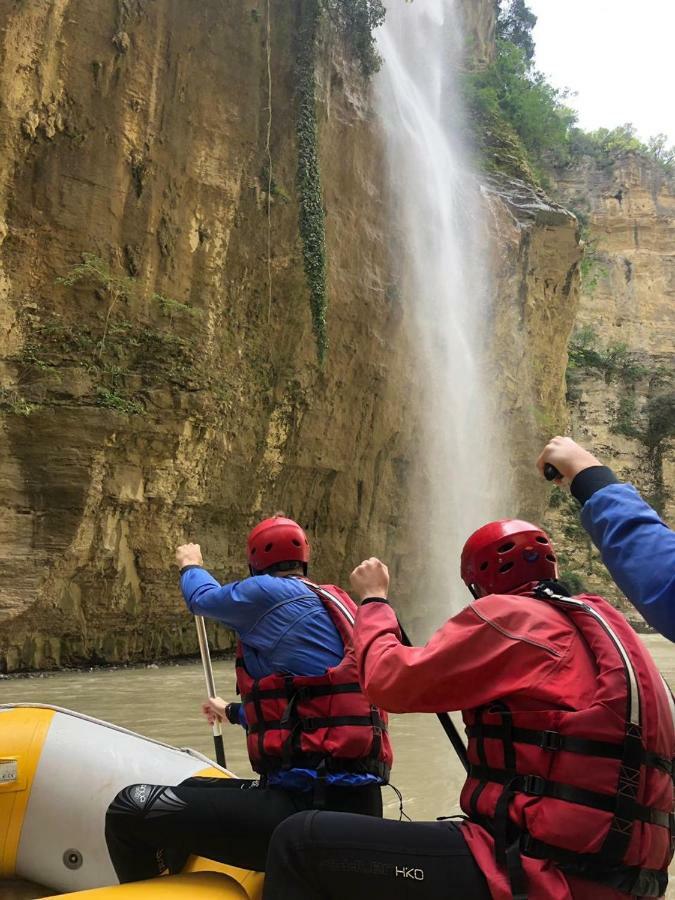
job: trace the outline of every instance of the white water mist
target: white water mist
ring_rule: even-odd
[[[409,552],[416,562],[423,561],[424,579],[415,602],[426,599],[428,625],[465,605],[468,595],[458,576],[461,546],[470,533],[485,522],[508,514],[506,454],[492,410],[494,391],[487,374],[485,354],[493,296],[488,229],[484,220],[485,206],[463,142],[463,112],[457,83],[462,51],[461,18],[457,0],[419,0],[411,4],[390,0],[385,24],[378,32],[378,47],[384,61],[376,83],[377,106],[385,129],[390,191],[393,251],[400,267],[398,275],[416,350],[422,430],[416,482],[411,503],[415,529]]]

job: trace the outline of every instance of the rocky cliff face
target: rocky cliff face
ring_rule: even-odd
[[[566,419],[564,386],[567,342],[577,311],[580,250],[576,220],[567,210],[524,183],[507,177],[490,179],[485,188],[494,230],[496,292],[492,382],[499,400],[499,414],[506,423],[509,440],[508,454],[505,447],[502,477],[512,479],[513,515],[536,521],[540,520],[548,498],[548,487],[533,474],[537,450]]]
[[[379,134],[369,103],[367,84],[329,36],[322,45],[317,95],[328,254],[328,359],[323,369],[317,365],[297,224],[294,43],[301,3],[274,4],[269,44],[263,5],[250,0],[205,0],[197,7],[165,0],[63,0],[50,4],[24,0],[1,11],[0,118],[0,507],[0,665],[4,670],[164,657],[196,650],[192,621],[184,613],[171,566],[174,545],[185,538],[200,540],[209,565],[222,580],[240,575],[244,534],[257,517],[281,508],[307,526],[315,543],[315,577],[342,580],[365,552],[381,554],[393,567],[405,594],[408,549],[406,476],[414,464],[414,360],[391,272]],[[505,352],[498,370],[501,401],[521,435],[541,431],[540,408],[559,415],[563,394],[564,344],[575,306],[577,248],[575,220],[520,185],[503,183],[487,186],[501,299],[495,309],[496,342]],[[211,634],[217,647],[229,646],[230,634],[217,629]],[[522,401],[521,380],[532,386],[533,401]]]
[[[675,185],[659,164],[635,153],[599,162],[589,157],[558,175],[558,192],[567,204],[578,212],[586,244],[580,304],[570,351],[568,387],[571,433],[582,443],[593,448],[624,479],[634,483],[671,524],[675,518],[675,458],[673,442],[675,435],[675,252]],[[568,570],[577,573],[589,587],[622,600],[576,522],[577,505],[555,494],[549,520],[561,534]]]
[[[481,69],[493,62],[495,49],[495,35],[497,12],[497,7],[493,0],[460,0],[464,29],[464,38],[469,67],[473,69]]]

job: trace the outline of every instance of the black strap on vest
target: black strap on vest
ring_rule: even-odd
[[[504,788],[497,802],[491,828],[495,842],[495,855],[498,863],[505,867],[509,879],[513,900],[527,900],[527,879],[522,863],[522,855],[551,860],[557,863],[566,874],[601,883],[640,897],[661,897],[669,880],[666,872],[628,867],[610,861],[603,848],[598,853],[584,854],[562,849],[535,839],[523,832],[509,819],[508,809],[517,793],[540,797],[545,796],[611,812],[618,806],[618,797],[578,788],[531,775],[514,775],[511,771],[471,765],[469,776],[480,780],[481,784],[492,782],[503,784]],[[627,829],[630,837],[633,821],[641,821],[673,830],[673,816],[663,811],[637,804],[631,799],[633,817]]]
[[[487,781],[479,781],[472,793],[469,802],[469,807],[472,819],[476,820],[480,820],[480,814],[478,810],[478,802],[482,793],[487,785]],[[475,735],[476,739],[476,748],[477,754],[482,766],[487,767],[487,760],[482,732],[478,730]],[[476,710],[476,718],[478,725],[473,727],[481,727],[485,707],[481,707]],[[473,736],[469,734],[469,737]]]
[[[524,855],[539,859],[549,859],[557,863],[565,874],[599,883],[636,897],[661,897],[665,892],[668,882],[668,873],[664,871],[625,866],[605,866],[598,862],[597,854],[579,854],[538,840],[527,834],[523,834],[520,841],[521,851]]]
[[[345,726],[373,726],[373,715],[358,716],[309,717],[294,717],[255,723],[249,727],[250,733],[257,733],[272,730],[295,730],[299,725],[303,732],[312,732],[322,728]],[[382,722],[378,714],[377,719]]]
[[[536,775],[515,774],[510,771],[471,765],[470,777],[505,785],[513,795],[519,793],[536,797],[547,797],[581,805],[607,812],[614,812],[619,804],[616,796],[579,788],[559,782],[552,781]],[[633,802],[632,807],[633,816],[630,822],[631,828],[634,821],[640,821],[670,829],[670,816],[667,812]]]
[[[477,801],[486,784],[491,782],[504,785],[488,827],[494,835],[496,861],[507,869],[513,900],[527,900],[527,881],[522,862],[522,855],[554,860],[568,874],[607,885],[637,896],[658,898],[664,892],[668,873],[622,865],[627,852],[635,821],[643,822],[670,829],[671,841],[673,836],[673,815],[637,802],[641,767],[649,765],[673,775],[673,762],[645,750],[641,727],[629,705],[626,717],[625,735],[622,744],[569,737],[554,731],[539,731],[514,727],[511,715],[505,704],[498,702],[488,710],[501,716],[501,724],[495,725],[483,724],[483,708],[477,711],[476,722],[467,729],[468,738],[475,738],[480,765],[470,765],[469,776],[479,782],[470,799],[471,810],[480,821],[485,822],[485,817],[478,815]],[[532,838],[529,834],[521,832],[509,816],[509,805],[517,794],[551,798],[612,813],[610,828],[599,851],[592,854],[583,854],[561,849]],[[609,795],[550,780],[540,776],[516,772],[516,743],[532,744],[550,752],[571,752],[593,757],[617,759],[621,761],[616,793]],[[502,741],[503,769],[488,766],[484,744],[486,737]],[[630,687],[627,654],[602,618],[597,616],[602,626],[619,649],[626,673],[627,687],[630,697]],[[564,601],[564,597],[554,592],[551,585],[543,585],[534,595],[543,600]]]
[[[623,745],[609,742],[571,737],[552,730],[539,730],[511,727],[513,742],[536,746],[547,751],[562,751],[603,758],[622,759],[624,750]],[[504,740],[504,731],[501,724],[490,725],[479,722],[473,725],[466,727],[468,738],[476,738],[481,744],[486,739]],[[672,776],[675,769],[674,761],[641,748],[641,764],[658,769]]]
[[[295,692],[298,700],[338,694],[353,693],[361,693],[361,686],[357,683],[350,683],[339,685],[309,685],[296,688]],[[242,696],[242,703],[250,702],[257,698],[261,700],[274,699],[278,699],[288,697],[288,692],[286,688],[260,690],[256,687],[257,681],[251,691],[247,694]]]
[[[369,715],[313,717],[302,717],[297,714],[297,704],[306,698],[348,693],[361,693],[361,688],[356,682],[338,686],[320,685],[294,686],[293,675],[287,675],[284,688],[270,690],[260,690],[256,681],[242,701],[255,703],[257,721],[248,725],[248,733],[258,736],[259,757],[257,770],[269,772],[300,767],[309,767],[324,771],[354,772],[378,775],[386,784],[389,776],[389,768],[379,760],[382,744],[382,736],[388,729],[380,714],[378,707],[371,705]],[[331,758],[323,754],[307,753],[301,750],[301,735],[323,729],[345,726],[370,726],[373,736],[368,756],[360,760],[350,762],[355,764],[345,767],[349,761],[340,761],[339,765],[331,766]],[[288,731],[279,760],[272,760],[264,751],[264,733],[273,730]],[[288,701],[280,720],[264,720],[260,704],[263,699],[286,697]]]

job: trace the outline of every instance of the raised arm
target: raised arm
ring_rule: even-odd
[[[581,522],[601,554],[604,563],[616,584],[649,623],[671,641],[675,641],[675,534],[631,484],[620,483],[610,468],[602,465],[599,460],[570,438],[557,436],[547,444],[536,463],[541,472],[547,462],[555,466],[562,475],[561,482],[570,486],[571,492],[582,505]]]
[[[352,585],[363,601],[356,618],[355,645],[361,684],[370,701],[392,712],[443,712],[479,706],[494,699],[494,685],[498,682],[503,695],[520,690],[548,677],[561,658],[559,649],[530,642],[521,635],[508,633],[495,618],[501,616],[499,605],[510,602],[505,598],[492,597],[479,600],[448,621],[435,633],[424,647],[406,647],[401,644],[400,631],[395,613],[384,597],[387,591],[370,579],[364,567],[374,570],[379,561],[371,559],[362,564],[352,575]]]
[[[176,562],[180,570],[180,587],[187,606],[193,614],[215,619],[236,631],[240,636],[253,626],[259,617],[262,607],[268,603],[267,576],[251,578],[222,585],[204,568],[199,544],[187,544],[179,547],[176,552]]]
[[[619,588],[635,606],[649,624],[671,641],[675,641],[675,534],[630,484],[611,483],[594,491],[584,504],[581,514],[582,523],[600,552],[604,563]],[[573,493],[580,488],[573,482]]]

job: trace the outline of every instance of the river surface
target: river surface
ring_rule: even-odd
[[[153,738],[181,747],[189,746],[213,757],[212,733],[200,713],[204,684],[201,663],[195,662],[182,665],[129,669],[71,672],[27,678],[11,678],[0,682],[0,702],[36,702],[65,707],[123,726]],[[464,773],[434,715],[391,715],[391,732],[396,758],[392,781],[403,794],[405,812],[416,821],[459,813],[458,799]],[[244,778],[252,774],[246,755],[243,731],[237,726],[225,725],[224,732],[228,768]],[[642,638],[668,682],[675,690],[675,646],[659,636],[649,635]],[[235,699],[233,658],[214,659],[214,673],[218,692],[224,699]],[[384,793],[386,817],[399,818],[399,800],[389,787]],[[675,891],[671,889],[669,896],[675,897]]]

